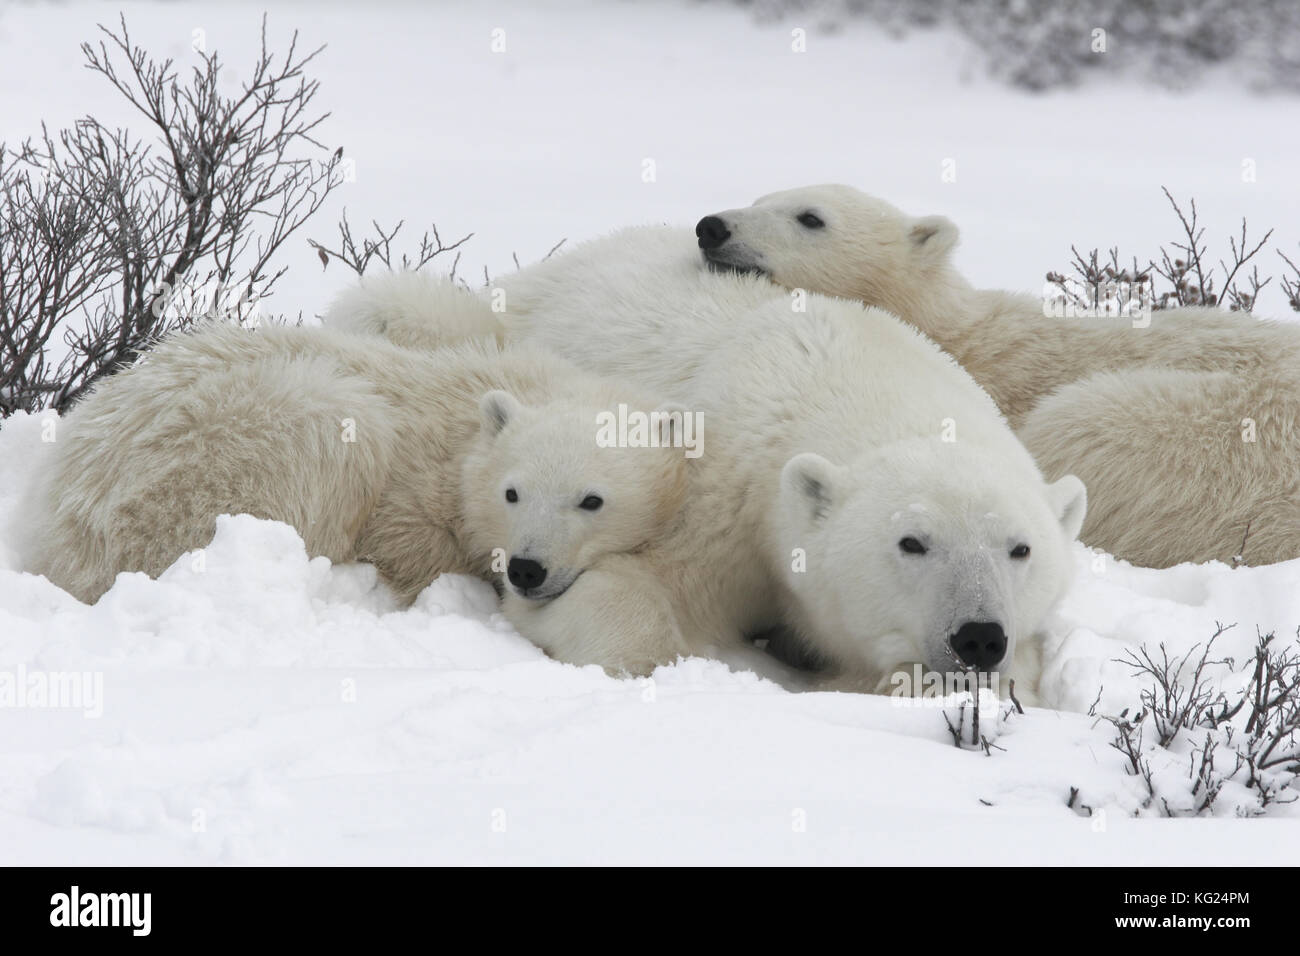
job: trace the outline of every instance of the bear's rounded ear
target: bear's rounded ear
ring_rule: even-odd
[[[836,499],[842,480],[844,469],[835,465],[820,455],[813,453],[802,453],[790,459],[783,468],[781,476],[781,492],[786,505],[791,512],[806,519],[819,520],[825,516]]]
[[[934,215],[913,219],[908,235],[915,254],[930,262],[938,262],[945,258],[956,245],[959,235],[959,230],[953,222],[944,216]]]
[[[1074,475],[1067,475],[1048,486],[1048,495],[1054,511],[1069,540],[1076,539],[1082,527],[1086,514],[1087,494],[1083,482]]]
[[[480,401],[480,410],[482,418],[482,427],[490,436],[495,436],[514,418],[521,412],[522,406],[514,397],[505,391],[494,390],[485,394]]]

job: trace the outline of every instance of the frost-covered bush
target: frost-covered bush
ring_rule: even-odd
[[[1170,658],[1164,645],[1129,653],[1118,662],[1130,666],[1145,686],[1136,703],[1119,714],[1102,716],[1116,731],[1111,745],[1126,758],[1128,772],[1138,781],[1138,815],[1191,816],[1204,814],[1254,816],[1300,799],[1300,659],[1294,646],[1281,646],[1273,634],[1259,635],[1252,659],[1239,671],[1232,659],[1212,657],[1214,641],[1229,628],[1221,626],[1203,647],[1193,647],[1185,656]],[[1239,673],[1244,678],[1238,690],[1219,690],[1219,679],[1224,671]],[[1078,802],[1077,790],[1071,794],[1071,806]]]
[[[1085,254],[1072,246],[1071,275],[1055,270],[1047,272],[1048,302],[1059,310],[1064,305],[1087,314],[1102,314],[1108,308],[1121,315],[1124,308],[1166,309],[1193,306],[1218,306],[1233,311],[1253,312],[1260,293],[1275,277],[1261,274],[1255,260],[1274,234],[1270,228],[1258,241],[1251,238],[1244,218],[1239,235],[1228,237],[1225,256],[1210,254],[1194,198],[1186,212],[1166,189],[1165,194],[1178,218],[1182,236],[1159,248],[1159,256],[1140,261],[1137,257],[1122,257],[1118,247],[1112,247],[1105,256],[1096,248]],[[1300,266],[1280,250],[1275,250],[1281,261],[1280,285],[1290,307],[1300,313]]]
[[[738,0],[765,20],[804,18],[810,28],[831,32],[854,20],[872,23],[897,36],[919,27],[947,26],[965,37],[980,52],[990,74],[1024,89],[1039,90],[1075,84],[1096,73],[1142,76],[1170,88],[1195,85],[1208,65],[1229,64],[1247,85],[1264,89],[1300,89],[1300,6],[1289,0],[1074,0],[1068,3],[1050,3],[1034,0]]]

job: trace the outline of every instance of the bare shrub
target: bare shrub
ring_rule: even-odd
[[[470,233],[445,246],[435,224],[421,236],[418,247],[413,254],[402,252],[395,260],[393,241],[404,226],[404,220],[386,231],[377,221],[371,220],[375,238],[361,237],[359,244],[344,210],[338,226],[340,236],[338,248],[332,249],[313,239],[308,239],[309,245],[316,251],[324,269],[333,261],[338,261],[361,277],[373,262],[381,263],[386,269],[418,271],[439,256],[452,251],[456,252],[448,276],[455,281],[461,255],[459,248],[474,236]]]
[[[95,43],[82,44],[86,67],[104,78],[145,119],[149,141],[86,116],[70,128],[10,147],[0,144],[0,416],[20,410],[66,409],[103,377],[128,364],[160,336],[210,315],[248,323],[285,269],[272,265],[277,250],[321,205],[342,179],[342,150],[331,153],[314,137],[326,115],[312,107],[319,85],[304,72],[321,51],[299,52],[296,32],[282,58],[269,51],[263,19],[260,55],[239,92],[225,94],[220,55],[196,50],[197,64],[185,72],[170,59],[157,61],[131,39],[124,20]]]
[[[361,278],[370,267],[380,265],[390,271],[419,271],[446,253],[456,252],[446,277],[469,288],[468,282],[457,274],[461,258],[461,247],[475,236],[472,232],[449,244],[444,244],[435,223],[422,235],[413,251],[401,252],[394,248],[394,241],[405,224],[404,220],[387,229],[375,220],[371,221],[372,236],[356,237],[345,209],[337,226],[339,237],[337,247],[332,248],[317,240],[308,238],[308,243],[317,253],[324,269],[336,260]],[[546,261],[558,251],[567,240],[561,238],[539,261]],[[483,287],[491,286],[491,276],[484,265]],[[518,255],[511,253],[516,270],[522,268]]]
[[[1254,260],[1274,234],[1270,228],[1258,242],[1250,242],[1246,219],[1242,220],[1240,236],[1228,236],[1228,257],[1216,260],[1209,254],[1195,199],[1190,200],[1186,212],[1168,191],[1161,187],[1179,221],[1183,236],[1160,248],[1158,258],[1148,258],[1143,265],[1136,256],[1128,258],[1129,265],[1122,265],[1118,247],[1112,247],[1104,257],[1096,248],[1085,255],[1073,246],[1070,274],[1050,270],[1045,278],[1058,298],[1088,314],[1098,314],[1114,303],[1157,310],[1193,306],[1218,306],[1233,311],[1252,312],[1263,289],[1273,280],[1270,276],[1261,277]],[[1292,310],[1300,311],[1300,269],[1279,251],[1296,278],[1283,277],[1282,286]]]
[[[1140,810],[1163,816],[1194,816],[1212,811],[1230,784],[1235,790],[1231,812],[1244,816],[1264,814],[1273,805],[1300,800],[1300,659],[1294,646],[1280,647],[1272,633],[1258,636],[1245,687],[1232,693],[1221,690],[1211,671],[1234,669],[1232,659],[1213,657],[1213,644],[1230,627],[1221,625],[1203,647],[1196,645],[1183,656],[1170,657],[1162,643],[1156,653],[1143,648],[1117,661],[1131,668],[1145,684],[1136,713],[1129,707],[1116,716],[1102,716],[1116,731],[1111,746],[1125,756],[1128,772],[1141,780],[1144,794]]]
[[[1077,85],[1099,76],[1140,78],[1164,87],[1183,88],[1200,84],[1215,65],[1231,64],[1229,75],[1253,89],[1300,89],[1300,52],[1293,41],[1300,26],[1300,8],[1287,0],[1073,0],[1069,3],[1027,2],[1023,0],[728,0],[754,11],[762,21],[790,20],[791,24],[833,34],[856,22],[866,22],[897,38],[920,28],[943,27],[967,40],[969,54],[992,76],[1021,89],[1037,91]]]

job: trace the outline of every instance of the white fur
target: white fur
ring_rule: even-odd
[[[383,336],[395,344],[408,347],[429,349],[470,339],[491,338],[501,341],[501,329],[488,304],[448,279],[429,273],[414,271],[374,273],[362,278],[357,284],[346,289],[332,302],[322,320],[323,326],[335,331]]]
[[[707,271],[683,230],[640,227],[588,244],[502,281],[507,338],[543,346],[613,380],[634,382],[706,416],[708,439],[693,472],[678,528],[653,561],[619,562],[598,580],[589,571],[563,598],[542,608],[550,651],[567,660],[601,659],[602,627],[620,596],[634,594],[655,634],[672,621],[675,640],[648,650],[649,658],[674,642],[695,649],[781,624],[792,627],[813,654],[843,674],[847,686],[880,689],[897,667],[917,660],[940,672],[954,669],[949,637],[964,621],[996,620],[1009,637],[1006,661],[1032,658],[1031,639],[1070,578],[1068,546],[1084,516],[1084,488],[1073,478],[1048,486],[987,395],[932,343],[885,312],[819,296],[792,296],[762,279]],[[899,555],[900,537],[923,533],[934,545],[924,557]],[[826,479],[814,488],[797,469],[821,461]],[[1013,562],[1008,553],[1018,542],[1032,545],[1031,558]],[[389,316],[390,323],[416,322],[418,317]]]
[[[159,574],[184,552],[207,545],[221,513],[245,513],[289,523],[299,531],[310,555],[373,562],[403,600],[410,601],[439,573],[456,572],[489,577],[506,569],[495,560],[524,552],[552,568],[551,588],[610,556],[640,551],[670,525],[680,503],[685,475],[681,453],[671,448],[601,448],[596,444],[596,414],[621,402],[646,404],[636,391],[606,384],[544,352],[476,343],[432,353],[403,349],[383,341],[313,329],[269,327],[257,332],[222,325],[171,337],[134,367],[110,377],[61,423],[50,464],[27,506],[38,528],[28,566],[87,602],[97,599],[123,570]],[[504,482],[525,495],[518,508],[498,508]],[[596,489],[606,498],[600,513],[583,512],[578,504]],[[504,402],[512,410],[507,424],[497,410]]]
[[[1160,568],[1186,561],[1229,560],[1240,552],[1251,565],[1300,557],[1300,327],[1211,308],[1156,311],[1146,329],[1125,318],[1047,318],[1037,297],[971,288],[949,262],[959,231],[943,216],[910,217],[885,202],[846,186],[817,186],[766,195],[749,207],[718,212],[731,236],[709,254],[719,263],[761,270],[775,282],[857,300],[887,309],[914,325],[948,350],[995,399],[1049,478],[1074,472],[1088,485],[1090,502],[1082,540],[1138,564]],[[811,211],[826,224],[810,230],[797,219]]]

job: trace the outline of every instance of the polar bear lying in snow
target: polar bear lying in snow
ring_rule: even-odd
[[[1147,328],[1129,318],[1048,318],[1040,298],[973,288],[953,269],[949,256],[958,239],[958,228],[943,216],[912,217],[851,187],[833,185],[795,189],[762,197],[751,206],[705,216],[696,227],[702,255],[714,266],[761,274],[784,286],[855,299],[896,313],[944,347],[991,394],[1049,478],[1074,472],[1089,488],[1088,517],[1081,534],[1083,541],[1141,566],[1164,567],[1183,562],[1228,561],[1241,552],[1247,564],[1262,564],[1300,557],[1300,326],[1212,308],[1155,311]]]
[[[579,575],[606,557],[645,550],[673,522],[686,482],[684,453],[663,441],[651,447],[601,448],[595,441],[597,414],[620,403],[647,404],[635,390],[609,385],[544,352],[473,344],[429,354],[316,329],[268,327],[258,331],[219,325],[171,337],[149,353],[143,362],[106,380],[59,424],[52,460],[28,503],[29,566],[84,601],[95,601],[123,571],[159,575],[185,552],[206,546],[222,513],[245,513],[290,524],[300,533],[310,556],[373,562],[402,601],[410,601],[441,572],[500,576],[530,598],[557,598]],[[508,487],[518,506],[501,508]]]
[[[1084,486],[1072,476],[1047,484],[986,393],[934,344],[886,312],[821,296],[789,295],[762,278],[714,274],[703,267],[689,235],[678,229],[632,229],[576,249],[510,277],[493,298],[506,306],[490,333],[554,351],[585,369],[669,397],[708,420],[708,440],[694,468],[714,469],[715,478],[689,488],[668,564],[648,576],[645,562],[627,562],[623,594],[658,595],[688,633],[743,635],[782,623],[846,685],[878,691],[915,661],[940,674],[969,669],[1021,673],[1025,690],[1036,681],[1035,637],[1072,575],[1070,547],[1085,514]],[[326,325],[433,345],[455,338],[465,322],[432,315],[411,297],[411,277],[369,280],[328,313]],[[509,592],[505,602],[526,634],[532,617],[548,632],[548,649],[573,660],[573,645],[599,642],[608,612],[599,600],[575,617],[573,592],[560,601],[536,604]],[[616,577],[601,598],[614,601]]]

